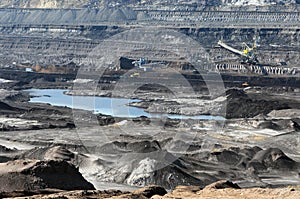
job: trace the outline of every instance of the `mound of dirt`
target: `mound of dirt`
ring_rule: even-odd
[[[193,185],[204,186],[206,183],[190,174],[183,168],[179,166],[180,162],[175,162],[169,165],[163,165],[159,162],[153,159],[146,158],[137,163],[136,167],[132,170],[131,174],[126,178],[126,183],[133,186],[144,186],[153,184],[157,184],[166,188],[167,189],[174,189],[176,186],[184,184],[189,185]],[[167,160],[163,163],[166,164]]]
[[[263,129],[269,129],[278,130],[282,130],[282,129],[279,125],[272,121],[263,121],[265,122],[261,122],[258,126],[258,128]]]
[[[108,21],[112,22],[116,22],[125,21],[127,20],[127,18],[123,11],[121,9],[117,9],[113,11],[108,20]]]
[[[128,149],[135,149],[139,152],[125,151],[125,150],[117,156],[112,156],[108,159],[99,159],[94,162],[97,166],[101,167],[101,172],[94,173],[99,180],[117,183],[124,183],[131,186],[136,186],[140,187],[154,184],[162,186],[168,189],[172,189],[179,185],[185,184],[190,185],[199,185],[204,186],[206,183],[190,174],[189,172],[180,160],[176,159],[176,157],[166,151],[157,149],[154,142],[138,142],[136,146],[128,146]],[[141,147],[142,143],[148,145],[144,150]],[[120,149],[126,146],[120,143]]]
[[[18,110],[18,109],[11,106],[6,103],[0,101],[0,111],[14,111]]]
[[[160,145],[158,141],[149,141],[133,142],[131,143],[127,142],[123,142],[115,141],[104,145],[100,147],[98,151],[104,153],[111,153],[109,154],[120,153],[130,152],[141,153],[147,153],[155,151],[160,150]]]
[[[248,163],[258,152],[262,150],[262,149],[258,147],[254,147],[244,148],[243,149],[236,147],[230,147],[229,149],[225,149],[218,151],[212,152],[212,153],[208,155],[208,159],[213,159],[219,163],[217,164],[224,164],[233,166],[237,166],[245,168]]]
[[[16,190],[22,190],[26,191],[44,189],[49,188],[65,190],[91,190],[95,189],[93,185],[84,179],[76,167],[72,165],[65,161],[56,161],[52,160],[48,161],[31,160],[28,159],[24,160],[17,160],[4,163],[0,163],[0,191],[5,192],[12,192]]]
[[[241,161],[242,157],[242,156],[234,151],[228,150],[224,149],[226,150],[224,150],[220,152],[215,152],[212,154],[216,155],[218,161],[229,165],[236,165]]]
[[[226,96],[227,94],[228,98],[232,99],[233,98],[239,98],[243,97],[247,98],[248,97],[246,93],[242,90],[234,89],[230,89],[226,91]]]
[[[251,118],[256,116],[260,114],[264,114],[265,115],[269,113],[274,110],[288,109],[293,107],[290,107],[290,103],[287,101],[282,101],[284,100],[279,101],[267,96],[263,96],[249,95],[247,94],[243,91],[235,89],[231,89],[227,91],[226,90],[227,98],[227,112],[226,116],[228,119],[233,118]],[[299,102],[298,105],[296,106],[299,106]]]
[[[120,57],[119,61],[119,65],[121,69],[129,70],[134,68],[134,65],[131,63],[135,60],[131,59],[129,59],[125,57]]]
[[[261,171],[265,171],[269,169],[275,169],[281,171],[286,171],[284,170],[290,171],[294,170],[295,171],[300,168],[299,163],[290,158],[283,153],[283,151],[277,148],[272,148],[262,149],[258,147],[254,147],[252,148],[243,148],[245,149],[235,148],[223,149],[223,150],[211,153],[211,157],[210,155],[209,158],[215,158],[218,164],[223,164],[245,168],[254,168],[257,172]]]
[[[29,159],[48,160],[59,160],[70,161],[75,157],[74,153],[70,152],[69,150],[62,146],[54,146],[50,147],[37,147],[28,151],[25,152],[19,156],[17,157],[20,159]]]
[[[267,148],[269,149],[259,151],[248,164],[248,167],[252,167],[256,169],[257,170],[265,170],[269,168],[289,171],[299,169],[299,163],[293,160],[284,154],[280,149],[276,148]]]

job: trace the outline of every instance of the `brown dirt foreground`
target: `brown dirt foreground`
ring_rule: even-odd
[[[300,191],[299,187],[290,187],[277,189],[263,188],[258,188],[240,189],[237,185],[227,181],[220,181],[207,186],[203,190],[199,187],[195,186],[179,186],[171,192],[167,193],[164,188],[155,185],[142,188],[132,192],[123,192],[115,190],[99,191],[92,190],[88,191],[62,191],[56,190],[51,193],[53,194],[45,194],[33,195],[29,197],[18,197],[23,198],[31,199],[35,198],[44,199],[97,199],[95,198],[104,199],[145,199],[149,198],[154,199],[237,199],[235,198],[245,199],[300,199]],[[17,195],[10,195],[10,197],[19,195],[15,193]]]

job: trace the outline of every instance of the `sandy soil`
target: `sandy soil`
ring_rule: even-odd
[[[187,199],[209,199],[213,198],[220,199],[278,199],[286,198],[289,199],[295,199],[300,198],[300,192],[299,188],[295,187],[291,187],[282,189],[264,189],[260,188],[242,189],[237,189],[230,187],[215,188],[213,183],[213,185],[206,186],[203,190],[196,186],[179,186],[171,192],[167,193],[162,187],[152,186],[146,187],[130,192],[123,192],[115,190],[97,191],[77,191],[61,192],[52,190],[52,192],[60,192],[51,194],[51,190],[50,189],[48,194],[41,194],[39,195],[32,193],[34,195],[26,198],[40,198],[46,199],[55,198],[61,198],[61,197],[70,199],[95,198],[120,199],[145,199],[149,198],[154,199],[180,199],[178,198]],[[16,197],[16,195],[22,193],[14,193]],[[26,197],[17,197],[20,198],[24,198]],[[9,195],[6,196],[9,198]]]

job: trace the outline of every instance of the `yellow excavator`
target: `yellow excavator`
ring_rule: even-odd
[[[248,46],[245,42],[243,44],[242,42],[243,50],[241,51],[230,46],[224,43],[223,41],[219,40],[218,43],[219,46],[229,51],[242,57],[242,61],[245,63],[251,64],[255,65],[259,63],[258,59],[257,58],[256,49],[257,47],[256,40],[254,40],[254,43],[252,48]]]

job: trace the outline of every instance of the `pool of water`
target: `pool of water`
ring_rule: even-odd
[[[191,116],[171,114],[152,113],[148,113],[143,110],[145,109],[134,107],[128,106],[129,103],[133,102],[137,102],[141,101],[136,99],[114,98],[105,97],[85,96],[70,96],[63,93],[68,90],[58,89],[28,89],[30,90],[25,90],[31,94],[30,102],[37,103],[46,103],[57,106],[65,106],[70,108],[87,110],[102,114],[109,115],[117,117],[128,117],[132,118],[136,117],[145,116],[151,118],[160,118],[167,117],[173,119],[192,119],[215,120],[224,120],[224,117],[218,116],[201,115]]]

